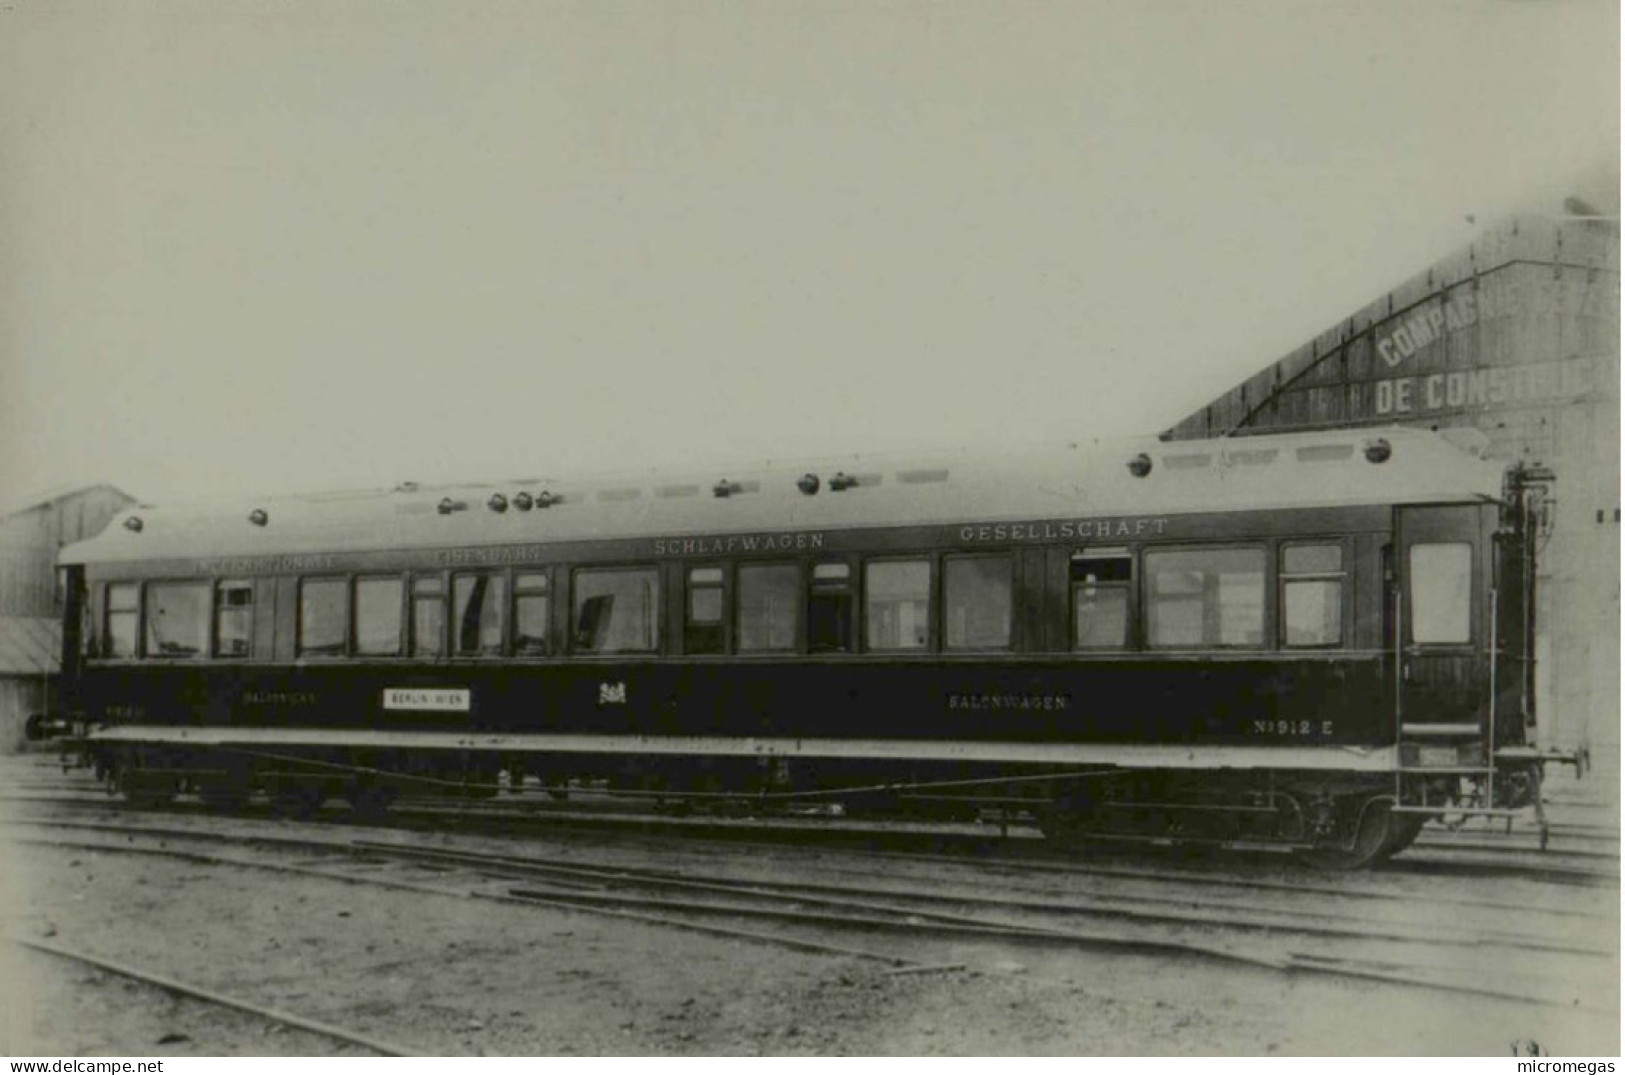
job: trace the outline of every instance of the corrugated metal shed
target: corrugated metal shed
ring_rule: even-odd
[[[59,548],[97,534],[118,511],[135,502],[131,497],[112,486],[104,483],[38,494],[24,500],[0,506],[0,616],[49,617],[59,612],[55,575],[55,560]]]
[[[66,502],[107,496],[126,504],[135,502],[128,494],[108,483],[93,483],[82,485],[56,487],[15,498],[0,499],[0,521]]]
[[[1396,287],[1171,427],[1162,436],[1172,440],[1402,423],[1487,426],[1482,416],[1617,397],[1619,322],[1619,234],[1616,222],[1596,219],[1516,218],[1486,231],[1475,243]],[[1503,457],[1539,457],[1538,446],[1518,442]]]
[[[59,671],[61,641],[60,626],[55,620],[41,617],[0,617],[0,676],[25,676],[55,674]]]

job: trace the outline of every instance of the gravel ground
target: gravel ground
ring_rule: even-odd
[[[10,844],[4,847],[8,933],[50,941],[435,1054],[739,1055],[922,1054],[1507,1054],[1512,1040],[1534,1039],[1552,1054],[1618,1054],[1618,1021],[1610,1017],[1344,980],[1287,976],[1192,960],[936,942],[907,954],[944,961],[964,959],[973,971],[890,976],[876,963],[810,954],[589,914],[395,891],[322,879],[203,865],[145,856]],[[0,1052],[40,1055],[350,1054],[362,1051],[144,986],[52,957],[5,946],[8,1020]],[[898,942],[877,937],[844,942],[901,952]]]

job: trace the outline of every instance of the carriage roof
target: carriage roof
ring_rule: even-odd
[[[500,545],[751,532],[1182,514],[1224,511],[1490,501],[1501,497],[1506,465],[1488,461],[1437,434],[1402,428],[1172,442],[1149,440],[1102,442],[978,461],[967,458],[892,461],[859,457],[702,475],[646,474],[638,478],[565,479],[427,488],[408,484],[392,490],[283,497],[169,508],[139,504],[121,514],[98,536],[63,549],[62,564],[85,564],[159,559]],[[1391,452],[1380,464],[1369,461],[1366,450],[1381,439]],[[521,494],[557,500],[520,511]],[[1152,464],[1144,477],[1132,473],[1129,463],[1142,455]],[[817,475],[819,490],[810,496],[797,484],[808,475]],[[839,491],[837,476],[856,481]],[[507,509],[490,506],[500,496]]]

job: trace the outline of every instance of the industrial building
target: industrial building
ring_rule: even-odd
[[[1417,274],[1166,430],[1165,440],[1395,425],[1441,430],[1468,428],[1487,456],[1550,469],[1555,475],[1549,530],[1537,585],[1537,705],[1542,745],[1595,747],[1617,754],[1619,739],[1619,440],[1619,234],[1617,218],[1598,216],[1571,199],[1563,216],[1513,219],[1487,230],[1466,249]]]
[[[113,486],[101,484],[43,494],[7,508],[0,515],[0,752],[15,752],[24,742],[24,726],[29,714],[50,712],[55,706],[54,680],[59,671],[61,605],[56,582],[55,560],[61,546],[98,534],[116,513],[135,501]]]

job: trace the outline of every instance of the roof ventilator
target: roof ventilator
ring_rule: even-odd
[[[143,528],[144,524],[142,519],[137,516],[130,516],[124,520],[123,524],[124,528],[134,533],[139,533]]]
[[[809,496],[814,495],[819,491],[821,484],[819,477],[809,472],[797,479],[796,485],[800,492]]]
[[[1385,462],[1391,457],[1392,447],[1388,440],[1380,437],[1366,442],[1364,449],[1364,454],[1367,461],[1373,464],[1380,464]]]
[[[1150,456],[1144,453],[1139,453],[1131,458],[1127,464],[1128,469],[1132,475],[1138,478],[1144,478],[1151,472],[1153,465]]]
[[[840,492],[859,485],[858,479],[854,476],[850,476],[842,472],[838,472],[830,481],[830,487],[832,491]]]
[[[467,506],[466,502],[446,497],[438,502],[437,507],[439,514],[446,515],[452,514],[453,512],[466,510]]]
[[[248,520],[251,524],[260,527],[266,526],[268,522],[268,514],[265,510],[256,508],[249,513]]]
[[[513,505],[519,512],[528,512],[532,508],[534,501],[529,493],[521,491],[515,494],[513,498]]]

